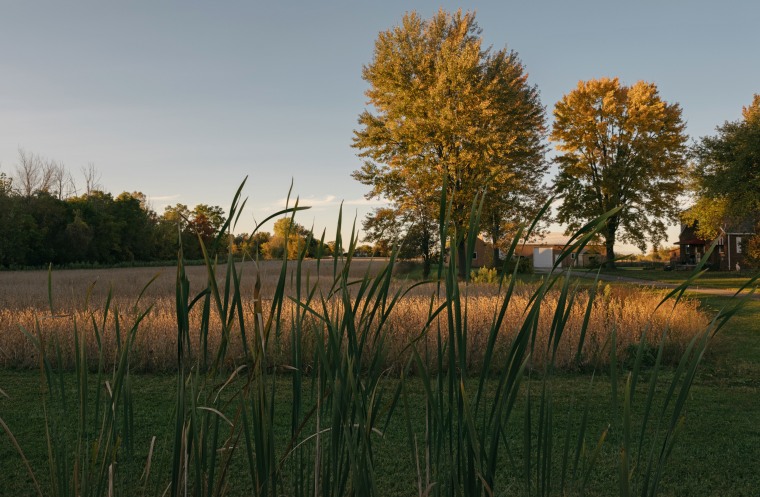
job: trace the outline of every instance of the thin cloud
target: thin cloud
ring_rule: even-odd
[[[173,195],[169,195],[151,196],[147,196],[148,199],[152,201],[156,201],[163,202],[172,200],[180,198],[180,194],[175,194]]]
[[[354,199],[343,200],[335,195],[326,195],[323,197],[310,197],[298,199],[299,206],[308,206],[313,208],[332,207],[338,206],[342,203],[344,207],[370,207],[386,205],[387,202],[377,199],[368,199],[361,197]],[[286,207],[287,198],[281,198],[275,203],[275,207],[282,208]],[[291,197],[289,202],[291,207],[295,205],[295,198]]]

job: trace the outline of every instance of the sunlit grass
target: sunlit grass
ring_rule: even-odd
[[[576,362],[574,345],[578,340],[589,298],[588,290],[579,291],[565,327],[565,340],[555,360],[556,367],[567,370],[587,369],[597,365],[608,365],[609,356],[601,348],[610,341],[610,329],[618,329],[617,356],[621,362],[631,355],[643,332],[649,327],[653,342],[669,326],[667,360],[672,364],[693,337],[707,326],[708,317],[698,309],[694,301],[683,301],[673,309],[657,308],[665,293],[602,286],[587,323],[587,336],[580,360]],[[30,368],[38,366],[39,359],[36,349],[18,328],[34,329],[35,320],[41,321],[41,332],[49,345],[58,342],[63,368],[73,369],[75,361],[74,343],[63,338],[73,335],[75,325],[104,319],[100,309],[68,310],[53,316],[39,308],[0,308],[0,324],[4,337],[0,350],[0,367]],[[164,297],[153,300],[152,307],[142,320],[130,360],[132,371],[150,372],[176,371],[177,325],[173,299]],[[420,287],[414,295],[407,295],[397,303],[385,322],[389,332],[383,366],[398,373],[410,359],[406,346],[417,337],[426,324],[431,304],[436,307],[444,301],[424,294]],[[486,341],[493,317],[503,299],[494,284],[469,289],[472,295],[468,301],[468,368],[475,373],[480,372],[486,347]],[[496,341],[497,358],[502,358],[515,336],[536,286],[525,284],[514,294]],[[273,364],[287,364],[291,353],[292,331],[296,326],[298,304],[291,300],[283,302],[279,335],[270,342],[269,360]],[[89,369],[96,369],[102,352],[105,366],[111,368],[118,356],[116,337],[112,332],[99,337],[95,333],[84,330]],[[545,359],[543,354],[560,294],[556,289],[544,296],[536,338],[542,345],[531,359],[531,367],[541,368]],[[232,333],[224,366],[230,369],[244,362],[243,344],[238,333]],[[222,335],[217,309],[211,308],[208,347],[214,351],[219,347]],[[123,322],[133,317],[135,311],[123,302],[110,309],[108,327],[112,326],[118,311]],[[190,328],[199,329],[205,316],[199,306],[190,313]],[[251,301],[243,303],[243,317],[248,323],[254,319],[254,309]],[[334,312],[340,303],[336,298],[326,302],[328,312]],[[427,334],[422,341],[432,348],[437,337]],[[311,358],[314,344],[308,340],[303,344]],[[441,321],[442,338],[448,335],[448,322]],[[192,346],[198,349],[200,336],[195,334],[191,339]]]

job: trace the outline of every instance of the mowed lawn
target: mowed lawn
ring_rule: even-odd
[[[665,271],[661,269],[618,268],[614,270],[603,269],[603,274],[652,281],[657,281],[665,283],[680,284],[692,275],[692,271]],[[701,288],[739,289],[752,278],[748,274],[732,272],[718,271],[707,271],[695,281],[693,286]]]
[[[760,459],[760,342],[760,301],[750,301],[715,338],[692,390],[687,405],[685,426],[673,451],[660,495],[687,496],[756,496],[760,481],[757,463]],[[133,377],[136,435],[133,460],[124,464],[122,471],[140,478],[152,436],[157,436],[151,479],[147,487],[147,495],[161,495],[169,479],[175,379],[172,375],[141,374]],[[30,461],[43,488],[48,484],[45,475],[47,457],[39,371],[0,370],[0,417],[7,423]],[[411,456],[404,423],[398,415],[375,445],[377,479],[383,496],[408,496],[416,494],[415,463]],[[597,374],[592,389],[590,373],[556,375],[552,380],[557,413],[565,412],[578,400],[590,394],[592,405],[600,407],[590,411],[588,444],[606,428],[610,411],[609,378],[608,374]],[[6,433],[0,429],[0,495],[31,495],[33,487],[19,456]],[[612,430],[605,443],[598,469],[592,475],[586,495],[617,495],[617,463],[621,434]],[[519,416],[510,426],[509,453],[503,452],[505,470],[499,495],[517,493],[521,487],[519,455],[522,441],[522,422]],[[417,433],[425,433],[421,410],[424,396],[422,381],[411,379],[408,384],[410,409]],[[230,495],[250,494],[250,479],[246,476],[242,450],[232,466]],[[714,311],[730,302],[729,298],[697,296],[705,308]],[[284,415],[277,437],[285,446],[288,436],[288,407],[286,401],[279,407]],[[541,387],[540,379],[533,378],[524,387],[516,413],[522,413],[528,385],[532,390]],[[562,428],[562,416],[557,414],[558,427]],[[289,378],[282,377],[284,391]],[[389,390],[396,380],[389,378]],[[309,395],[308,381],[303,395]]]

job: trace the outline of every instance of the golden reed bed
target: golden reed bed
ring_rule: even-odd
[[[593,306],[580,363],[575,360],[582,322],[588,301],[588,292],[580,290],[566,326],[556,360],[557,366],[568,369],[608,364],[609,358],[608,347],[611,330],[617,330],[617,359],[625,361],[647,328],[650,345],[657,343],[664,329],[669,328],[665,359],[679,357],[689,340],[707,326],[709,320],[694,301],[684,301],[674,308],[670,303],[655,311],[663,293],[637,289],[605,287],[599,292]],[[86,336],[89,364],[93,367],[97,366],[98,354],[92,320],[101,325],[104,295],[93,295],[89,304],[72,292],[65,298],[54,301],[55,316],[40,303],[42,299],[36,296],[33,305],[22,305],[17,295],[15,305],[0,308],[0,367],[30,368],[38,366],[38,356],[33,345],[20,329],[34,330],[36,319],[49,346],[58,340],[64,367],[72,367],[74,363],[74,324]],[[167,279],[167,289],[153,287],[141,301],[140,308],[153,304],[153,308],[139,326],[130,367],[136,371],[168,371],[176,367],[177,329],[174,307],[173,276]],[[388,334],[384,359],[386,368],[397,370],[405,365],[410,355],[409,343],[419,336],[428,316],[433,289],[428,287],[402,299],[393,310],[385,326]],[[495,285],[472,285],[467,303],[467,350],[468,370],[479,372],[492,320],[504,297],[496,294]],[[103,337],[103,355],[107,364],[112,363],[116,350],[114,311],[118,312],[123,334],[135,320],[134,291],[116,295]],[[496,345],[496,357],[506,356],[506,349],[524,320],[524,314],[533,285],[521,285],[510,302]],[[270,335],[268,361],[272,366],[287,366],[290,357],[295,304],[286,299],[278,333]],[[546,345],[559,292],[551,292],[542,302],[535,350],[532,357],[532,366],[540,369],[546,358]],[[448,333],[445,316],[443,312],[425,335],[414,343],[422,355],[436,353],[438,332],[445,340]],[[301,340],[304,357],[308,358],[319,335],[325,333],[323,324],[309,317]],[[227,366],[242,360],[244,353],[239,331],[233,330]],[[198,353],[201,306],[197,305],[191,315],[191,337],[194,353]],[[220,341],[220,326],[213,309],[208,347],[212,356]],[[253,339],[253,302],[249,300],[243,304],[248,338]],[[331,301],[329,308],[331,314],[341,302]],[[198,270],[194,280],[203,282],[203,272]],[[264,319],[268,317],[269,309],[265,300]],[[152,270],[142,268],[139,277]]]

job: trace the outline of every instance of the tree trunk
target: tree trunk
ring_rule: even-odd
[[[427,279],[429,277],[431,270],[431,236],[427,228],[423,228],[422,244],[421,249],[423,256],[423,279]]]
[[[428,279],[430,275],[431,271],[431,258],[429,254],[423,256],[423,279]]]
[[[616,216],[608,218],[605,224],[605,230],[604,235],[605,239],[606,255],[605,268],[610,269],[615,269],[615,259],[614,248],[616,232],[618,225],[618,217]]]
[[[499,268],[501,265],[500,255],[500,251],[495,244],[493,247],[493,252],[492,267],[495,268]]]
[[[468,260],[467,258],[473,255],[467,253],[467,244],[465,239],[462,239],[458,244],[458,274],[460,279],[464,280],[468,277],[467,272],[466,264]]]
[[[490,233],[493,245],[493,250],[492,267],[496,268],[500,267],[500,251],[497,246],[497,242],[501,239],[502,235],[501,231],[501,227],[498,219],[494,217],[491,221],[491,233]]]

